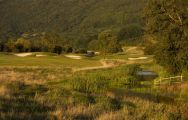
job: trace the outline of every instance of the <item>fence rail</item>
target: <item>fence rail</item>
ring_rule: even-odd
[[[182,75],[180,76],[171,77],[165,78],[160,78],[157,82],[156,80],[155,85],[162,85],[164,81],[165,80],[169,80],[164,82],[168,82],[166,83],[170,85],[173,83],[179,83],[183,82],[183,76]],[[174,81],[175,80],[177,81]]]

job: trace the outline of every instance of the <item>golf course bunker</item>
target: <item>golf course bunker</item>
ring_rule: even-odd
[[[37,55],[35,56],[37,57],[45,57],[46,55],[39,54]]]
[[[18,54],[14,54],[15,56],[22,57],[26,57],[32,55],[32,53],[20,53]]]
[[[128,58],[128,60],[145,60],[149,58],[147,57],[140,57],[136,58]]]
[[[66,55],[64,56],[72,59],[79,60],[83,58],[81,56],[73,55]]]

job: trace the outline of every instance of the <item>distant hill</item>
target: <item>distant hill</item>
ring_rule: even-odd
[[[130,34],[132,32],[137,34],[135,36],[138,36],[143,26],[142,15],[142,10],[145,5],[146,0],[0,0],[0,39],[5,40],[11,37],[17,37],[24,33],[31,32],[57,32],[63,35],[65,39],[70,41],[79,46],[84,46],[92,40],[97,39],[97,34],[101,31],[107,29],[111,29],[118,33],[118,32],[122,32],[120,35],[120,39],[125,39],[129,37],[135,37],[128,34]],[[127,29],[131,32],[126,34],[127,31],[123,32],[121,30],[127,30]]]

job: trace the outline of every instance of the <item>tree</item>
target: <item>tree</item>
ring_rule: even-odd
[[[62,53],[63,49],[61,46],[56,45],[53,50],[53,53],[57,53],[59,55]]]
[[[139,25],[135,24],[129,24],[131,25],[127,25],[120,29],[120,31],[118,33],[118,40],[122,40],[121,41],[123,40],[127,43],[132,43],[136,41],[137,43],[138,39],[140,39],[144,32],[144,31],[141,25],[137,24]]]
[[[15,46],[19,53],[20,52],[28,52],[30,48],[30,42],[29,41],[24,39],[25,38],[21,38],[17,39],[17,41],[15,42]]]
[[[15,48],[15,44],[14,40],[11,39],[9,40],[5,43],[5,51],[8,52],[14,52]]]
[[[68,42],[70,42],[76,48],[82,48],[82,47],[86,48],[89,42],[94,39],[97,39],[98,31],[105,30],[103,29],[109,28],[113,30],[119,30],[122,26],[127,25],[134,23],[140,25],[142,28],[141,17],[142,10],[147,0],[99,0],[52,0],[46,4],[46,0],[0,0],[0,8],[0,36],[3,40],[7,40],[7,38],[15,38],[20,37],[20,34],[24,32],[34,32],[38,33],[42,31],[48,32],[52,31],[57,32],[64,36]],[[87,9],[91,7],[93,9]],[[74,41],[78,39],[78,42]],[[4,2],[9,1],[11,2]]]
[[[100,49],[104,56],[105,58],[106,54],[111,53],[116,53],[120,51],[121,49],[121,47],[117,39],[117,37],[111,30],[107,30],[102,32],[98,35],[98,37]]]
[[[100,49],[99,46],[99,41],[97,40],[93,40],[89,42],[88,47],[89,50],[99,50]]]
[[[149,35],[154,37],[157,42],[156,44],[155,57],[158,63],[165,67],[170,73],[175,74],[181,73],[183,69],[188,68],[188,13],[187,15],[188,10],[187,7],[188,1],[184,0],[150,0],[152,1],[148,1],[148,4],[145,10],[146,18],[146,26],[147,34],[151,34]]]
[[[3,42],[0,42],[0,52],[3,52],[5,48],[5,46]]]
[[[65,53],[72,53],[73,52],[73,48],[69,45],[65,45],[64,47],[65,51]]]

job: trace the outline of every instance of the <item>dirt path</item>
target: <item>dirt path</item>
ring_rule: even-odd
[[[108,63],[104,60],[100,60],[100,62],[102,65],[102,66],[88,67],[81,68],[77,68],[72,71],[76,72],[81,71],[94,70],[100,69],[111,68],[118,66],[117,65],[110,63]]]
[[[112,68],[124,65],[136,64],[137,63],[142,63],[142,62],[131,60],[116,59],[108,59],[106,60],[100,60],[100,63],[103,65],[99,66],[91,67],[77,68],[73,69],[73,72],[84,71],[91,70],[104,69],[108,68]],[[151,60],[146,61],[148,62],[143,62],[145,63],[149,63],[153,61]]]
[[[136,47],[132,47],[128,48],[125,52],[127,53],[132,51],[138,48]]]

